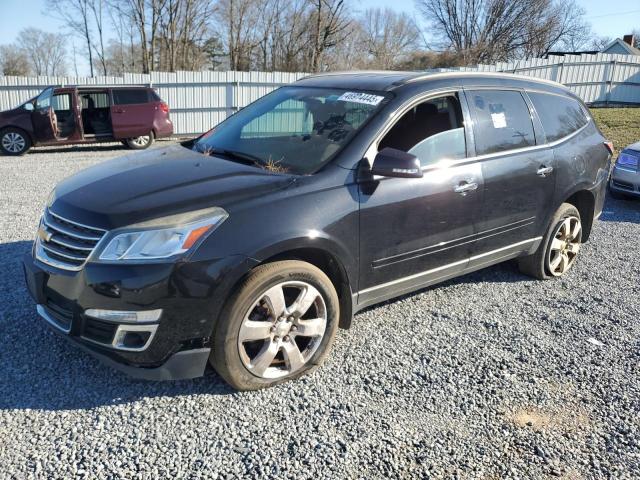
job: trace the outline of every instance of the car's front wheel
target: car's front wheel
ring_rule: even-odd
[[[5,155],[17,156],[25,154],[31,147],[31,142],[29,137],[23,130],[15,128],[8,128],[0,131],[0,148]]]
[[[336,291],[330,279],[317,267],[302,261],[286,260],[263,265],[255,268],[229,300],[222,313],[215,330],[213,350],[210,361],[215,370],[232,386],[241,390],[252,390],[262,388],[296,378],[308,372],[321,363],[328,353],[336,333],[339,315],[339,303]]]
[[[139,150],[145,149],[149,147],[153,144],[154,139],[153,132],[148,133],[150,134],[137,137],[129,138],[124,140],[124,144],[130,149]]]
[[[582,227],[580,214],[576,207],[564,202],[556,212],[537,250],[531,255],[519,259],[519,267],[521,272],[539,279],[545,279],[559,277],[565,274],[573,265],[580,249],[582,236]]]

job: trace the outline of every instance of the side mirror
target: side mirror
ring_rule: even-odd
[[[34,110],[34,106],[31,102],[27,102],[29,103],[24,104],[23,108],[27,111],[32,111]]]
[[[374,160],[371,172],[374,175],[378,175],[388,177],[413,178],[422,178],[423,174],[419,160],[416,156],[406,152],[388,147],[381,150],[376,156]]]

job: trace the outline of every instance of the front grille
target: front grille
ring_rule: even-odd
[[[612,184],[616,187],[629,190],[634,190],[634,188],[633,184],[616,180],[613,180]]]
[[[50,265],[67,270],[80,270],[106,232],[105,230],[80,224],[64,218],[46,209],[43,215],[36,243],[36,255],[38,259]]]
[[[85,338],[101,344],[111,345],[116,331],[118,327],[118,324],[103,321],[85,316],[84,328],[82,335]]]

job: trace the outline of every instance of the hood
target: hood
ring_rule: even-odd
[[[205,208],[219,206],[231,212],[233,204],[245,199],[263,195],[285,187],[294,181],[294,176],[272,173],[252,166],[236,163],[217,156],[206,156],[178,145],[129,155],[104,162],[80,172],[62,181],[56,188],[50,204],[52,211],[62,216],[84,224],[108,230],[167,216]]]
[[[629,145],[622,150],[623,151],[628,150],[632,150],[636,152],[640,152],[640,141],[633,144]]]

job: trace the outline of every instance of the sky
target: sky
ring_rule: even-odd
[[[56,19],[51,12],[46,12],[46,0],[0,0],[0,44],[12,43],[21,29],[28,27],[34,27],[47,31],[65,33],[63,23]],[[635,28],[640,30],[640,2],[629,0],[576,0],[586,11],[587,20],[591,23],[596,35],[616,38],[630,32]],[[387,0],[353,0],[357,9],[364,9],[370,7],[389,7],[399,11],[406,11],[421,20],[415,8],[414,0],[395,0],[391,2]],[[80,40],[74,40],[78,49],[83,48]]]

